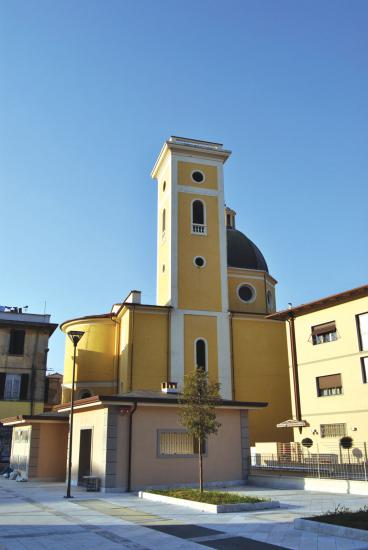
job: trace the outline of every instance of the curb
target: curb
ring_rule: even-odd
[[[294,527],[295,529],[307,531],[325,535],[329,535],[363,541],[368,542],[368,530],[357,529],[353,528],[314,521],[306,519],[299,518],[294,520]]]
[[[231,504],[217,505],[193,501],[151,493],[140,491],[138,494],[139,498],[162,503],[184,506],[206,512],[218,514],[219,513],[225,513],[248,512],[266,509],[280,508],[280,502],[276,501],[253,503],[247,503]]]

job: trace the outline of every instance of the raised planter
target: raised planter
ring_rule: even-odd
[[[326,535],[330,535],[368,542],[368,530],[357,529],[349,527],[341,526],[323,522],[319,522],[311,520],[299,518],[294,520],[294,528],[297,529],[321,534]]]
[[[141,491],[139,493],[139,498],[150,500],[152,501],[183,506],[210,513],[235,513],[245,511],[255,511],[259,510],[279,508],[281,504],[277,501],[268,501],[256,503],[247,503],[229,504],[217,505],[172,497]]]

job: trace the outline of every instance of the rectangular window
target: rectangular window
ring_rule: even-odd
[[[336,325],[334,321],[312,327],[312,339],[313,345],[316,345],[337,340],[337,336]]]
[[[10,336],[9,349],[8,353],[11,355],[23,355],[24,353],[25,331],[26,330],[18,329],[12,329],[10,332]]]
[[[363,383],[367,383],[368,377],[368,357],[363,357],[362,356],[361,361],[362,377]]]
[[[356,316],[358,332],[359,342],[359,346],[361,351],[368,351],[368,313],[364,313]]]
[[[193,456],[198,454],[198,441],[185,431],[164,431],[158,430],[158,456]],[[202,453],[206,453],[205,444],[202,444]]]
[[[15,374],[7,374],[5,379],[4,396],[4,400],[19,400],[20,396],[21,384],[21,375]]]
[[[339,423],[335,424],[324,424],[320,425],[320,432],[321,438],[326,438],[341,437],[345,436],[347,432],[346,429],[346,424],[344,423]]]
[[[342,385],[341,374],[335,374],[333,375],[323,376],[316,378],[317,390],[317,394],[319,397],[324,396],[330,396],[342,394]]]

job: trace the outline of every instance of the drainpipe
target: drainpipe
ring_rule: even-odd
[[[127,491],[131,493],[131,489],[132,457],[132,442],[133,420],[133,415],[134,413],[137,409],[137,403],[135,403],[131,409],[130,413],[129,414],[129,430],[128,451],[128,478]]]
[[[291,353],[292,365],[293,378],[294,398],[295,410],[296,418],[299,422],[302,420],[300,398],[299,380],[298,371],[298,366],[296,345],[295,330],[295,321],[293,313],[289,311],[289,318],[288,318],[290,338]],[[302,429],[300,426],[299,431],[301,434]]]

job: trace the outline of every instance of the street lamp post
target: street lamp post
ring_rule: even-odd
[[[71,494],[71,479],[72,457],[73,424],[74,402],[75,373],[76,355],[77,346],[80,340],[85,333],[81,331],[71,331],[67,333],[73,344],[74,349],[73,360],[72,379],[71,398],[70,421],[69,433],[68,444],[68,464],[67,487],[67,492],[64,498],[73,498]]]

